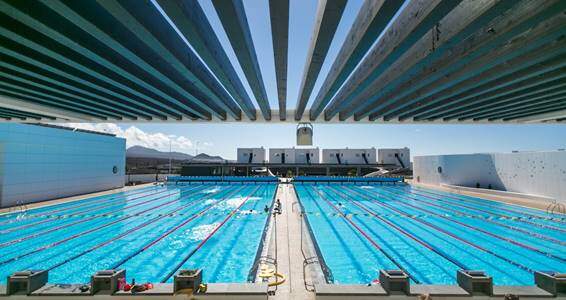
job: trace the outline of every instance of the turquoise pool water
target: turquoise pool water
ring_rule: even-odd
[[[0,214],[0,278],[4,278],[13,272],[30,269],[49,269],[49,283],[86,283],[97,270],[126,268],[128,281],[135,277],[137,282],[172,282],[172,275],[179,269],[203,268],[204,282],[246,282],[255,260],[268,217],[264,210],[264,206],[271,206],[276,188],[276,184],[192,184],[159,186],[92,198],[30,210],[23,214]]]
[[[495,285],[534,285],[533,271],[548,270],[566,272],[566,219],[562,216],[550,215],[542,211],[482,199],[415,187],[403,184],[369,185],[364,186],[348,184],[296,184],[295,188],[323,258],[337,284],[369,283],[376,279],[380,269],[403,269],[410,274],[413,283],[430,284],[456,284],[455,276],[458,269],[484,270],[493,277]]]

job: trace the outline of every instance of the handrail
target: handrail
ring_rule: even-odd
[[[317,242],[306,214],[304,211],[304,207],[300,201],[300,198],[296,189],[293,187],[294,192],[300,208],[301,224],[301,250],[304,258],[307,259],[303,246],[303,223],[305,223],[305,227],[308,231],[310,237],[313,244],[314,249],[317,256],[318,262],[322,270],[324,276],[327,283],[334,283],[334,278],[332,272],[326,263]]]

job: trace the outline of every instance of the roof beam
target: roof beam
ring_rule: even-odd
[[[566,67],[562,66],[561,68],[557,68],[549,72],[547,72],[530,77],[524,79],[516,82],[514,80],[512,83],[493,90],[487,91],[467,100],[471,103],[479,100],[486,101],[514,93],[518,93],[527,91],[530,89],[535,89],[545,84],[552,84],[562,79],[566,78]],[[442,118],[448,113],[458,110],[462,106],[455,103],[459,103],[459,99],[455,99],[452,105],[440,108],[435,108],[431,110],[414,116],[414,120]]]
[[[256,120],[256,110],[235,70],[207,18],[198,1],[166,0],[157,0],[159,5],[175,25],[183,36],[190,44],[199,56],[210,69],[238,104],[246,115],[252,120]]]
[[[265,120],[271,120],[271,111],[260,68],[243,4],[242,0],[213,0],[212,2],[230,42],[243,71],[246,77]]]
[[[110,104],[103,102],[93,94],[82,90],[66,83],[55,80],[51,77],[42,75],[19,67],[13,65],[7,62],[7,60],[0,61],[0,74],[13,80],[20,81],[32,86],[50,90],[54,92],[66,95],[79,100],[83,101],[92,105],[104,107],[107,111],[112,113],[116,116],[132,119],[137,119],[133,114],[118,110]],[[8,71],[10,73],[3,72],[2,70]],[[29,79],[25,79],[26,76]]]
[[[526,110],[535,109],[540,109],[545,107],[554,106],[558,104],[565,104],[564,99],[566,99],[566,93],[562,93],[557,95],[538,99],[538,101],[534,101],[519,103],[498,110],[490,113],[481,115],[473,118],[474,122],[485,119],[491,120],[489,121],[500,119],[507,115],[522,112]]]
[[[335,60],[310,109],[310,118],[313,122],[319,115],[363,57],[396,13],[403,3],[403,1],[369,0],[364,2]]]
[[[237,119],[241,118],[241,111],[196,55],[180,38],[171,26],[152,3],[148,1],[128,0],[115,1],[111,0],[97,0],[98,4],[111,15],[156,54],[160,56],[163,61],[162,67],[170,67],[167,73],[176,72],[183,80],[178,82],[187,92],[188,99],[202,109],[210,112],[221,118],[225,118],[227,112]],[[126,40],[122,43],[128,44]]]
[[[481,94],[481,90],[478,87],[503,77],[510,76],[525,69],[528,69],[565,52],[564,47],[565,41],[560,40],[538,47],[540,44],[539,40],[532,40],[526,45],[512,43],[514,48],[507,51],[508,47],[504,47],[496,51],[496,57],[509,57],[509,59],[502,62],[494,67],[490,68],[496,62],[490,61],[491,55],[486,56],[486,57],[473,66],[467,67],[454,74],[453,82],[442,80],[448,87],[435,94],[424,94],[422,100],[406,106],[399,106],[403,108],[397,110],[393,110],[383,118],[387,120],[397,116],[401,122],[416,113],[423,111],[430,100],[432,104],[437,103],[437,106],[448,105],[451,103],[449,99],[453,99],[465,93],[470,93],[474,91]],[[466,77],[459,77],[460,73]],[[522,54],[524,50],[529,52]],[[488,69],[482,72],[478,72],[484,69]],[[546,36],[542,38],[546,41]],[[430,87],[429,91],[435,87]]]
[[[452,101],[451,97],[459,93],[464,89],[469,89],[504,75],[510,74],[527,66],[532,62],[539,62],[557,54],[560,50],[553,49],[549,50],[545,45],[552,44],[564,34],[563,18],[555,15],[561,10],[556,10],[557,2],[547,1],[520,2],[516,8],[498,18],[452,49],[453,55],[445,59],[449,66],[431,65],[426,72],[412,80],[409,80],[385,97],[395,102],[388,106],[372,108],[370,119],[374,119],[384,114],[386,120],[400,115],[399,120],[405,120],[429,105],[443,105],[448,104]],[[519,57],[528,57],[530,51],[531,59],[522,61]],[[541,49],[540,57],[537,57],[537,49]]]
[[[101,120],[97,118],[89,115],[61,109],[52,108],[23,101],[17,99],[9,96],[0,95],[0,106],[4,108],[13,109],[38,114],[43,114],[55,117],[59,119],[63,119],[70,122],[91,122]]]
[[[85,80],[62,71],[60,69],[43,63],[30,57],[24,56],[16,52],[0,46],[0,57],[4,54],[9,55],[12,63],[21,67],[25,65],[33,65],[36,74],[43,73],[51,78],[74,87],[82,94],[84,94],[97,99],[95,103],[107,106],[112,109],[119,109],[130,115],[142,118],[148,120],[152,119],[151,113],[141,110],[139,106],[132,102],[127,98],[119,94],[103,89],[89,81]],[[13,61],[14,57],[18,61]],[[101,92],[105,93],[103,95],[99,94]],[[29,66],[26,70],[30,70]],[[92,89],[97,90],[96,93]],[[22,52],[24,49],[20,49]],[[105,94],[109,94],[107,97]],[[93,92],[88,91],[89,89]]]
[[[289,13],[289,0],[269,0],[269,4],[271,27],[272,39],[274,55],[276,79],[280,120],[286,120],[286,109],[287,87],[287,74],[288,52]]]
[[[552,113],[557,111],[561,111],[566,109],[566,102],[563,97],[562,99],[558,99],[557,103],[549,104],[550,105],[545,105],[508,114],[501,115],[493,118],[488,119],[491,121],[500,120],[505,122],[510,121],[516,120],[531,116],[535,117],[544,114]]]
[[[74,96],[60,88],[54,88],[14,76],[10,73],[5,73],[0,68],[0,77],[3,81],[0,84],[0,89],[14,97],[22,96],[29,101],[36,102],[38,101],[45,105],[55,105],[62,108],[81,113],[122,119],[122,115],[112,108],[106,107],[90,102],[86,101],[80,96]],[[132,117],[126,119],[139,120]]]
[[[117,40],[99,28],[102,24],[93,24],[67,5],[79,5],[83,9],[88,9],[84,4],[89,4],[88,8],[91,13],[97,8],[94,2],[87,1],[87,2],[76,3],[71,1],[65,4],[58,0],[48,0],[50,1],[39,0],[39,2],[49,8],[54,12],[73,24],[98,41],[109,48],[130,63],[144,70],[148,76],[158,80],[169,88],[173,90],[184,99],[192,100],[195,97],[189,93],[169,77],[148,63],[148,60],[142,58],[136,53],[122,45],[132,39],[123,39]],[[169,96],[170,104],[177,108],[184,115],[190,118],[196,116],[200,118],[210,119],[210,113],[194,106],[194,102],[189,102],[183,101]],[[115,32],[113,34],[120,33],[118,27],[119,23],[114,25]],[[96,13],[100,18],[99,11],[105,12],[99,9]],[[166,66],[163,62],[162,66]]]
[[[148,96],[138,92],[132,88],[128,91],[148,101],[151,107],[158,108],[170,117],[180,120],[182,115],[194,118],[192,114],[176,104],[176,99],[155,86],[155,84],[146,82],[152,75],[135,75],[126,70],[124,63],[114,63],[93,51],[102,51],[105,44],[92,44],[99,39],[83,39],[79,42],[92,46],[84,46],[73,40],[68,32],[61,33],[49,26],[47,20],[38,20],[28,15],[32,7],[28,4],[28,11],[25,13],[4,2],[0,2],[0,11],[24,25],[13,27],[38,40],[39,36],[49,38],[43,44],[51,50],[57,50],[62,56],[70,59],[74,62],[73,67],[78,68],[94,77],[105,81],[120,88],[134,84],[152,93]],[[76,15],[76,21],[75,25],[89,35],[103,37],[108,36],[94,25],[71,11],[69,15]],[[37,43],[27,44],[21,38],[17,41],[35,49]],[[32,35],[28,27],[42,34],[40,35]],[[41,48],[43,55],[50,55],[56,51],[45,52]],[[47,13],[45,7],[40,7],[44,15]],[[106,74],[110,75],[118,74],[110,79]],[[109,46],[120,47],[117,43]],[[0,18],[5,22],[10,18]],[[42,38],[42,42],[46,39]]]
[[[566,109],[562,109],[564,110],[560,110],[551,112],[540,113],[533,116],[525,116],[515,119],[515,121],[523,123],[534,123],[547,121],[552,120],[565,121],[566,115]]]
[[[418,86],[423,86],[423,80],[433,84],[431,77],[439,78],[450,70],[457,69],[454,65],[465,66],[465,62],[476,57],[470,54],[470,49],[477,49],[479,43],[473,44],[465,43],[473,33],[482,31],[485,26],[514,6],[517,2],[506,0],[502,1],[494,0],[465,0],[444,18],[376,79],[369,87],[354,100],[350,106],[344,108],[340,113],[341,118],[346,118],[355,113],[355,119],[364,118],[376,111],[387,111],[386,107],[393,107],[397,106],[396,94],[404,94]],[[462,47],[463,43],[468,47]],[[473,39],[477,41],[482,39]]]
[[[520,71],[487,83],[478,87],[461,94],[463,96],[469,96],[470,100],[463,103],[448,114],[443,116],[446,119],[450,119],[456,117],[463,111],[471,109],[479,109],[486,106],[491,107],[495,105],[501,104],[501,101],[487,100],[480,98],[473,98],[474,95],[478,95],[504,87],[512,84],[515,82],[524,81],[526,79],[532,78],[538,75],[546,73],[562,67],[566,66],[566,56],[563,56],[556,59],[552,60],[524,69]],[[460,97],[457,98],[460,102]],[[473,101],[477,99],[479,101]]]
[[[480,119],[491,114],[515,105],[527,102],[540,101],[544,101],[553,97],[558,96],[565,95],[566,93],[564,89],[566,85],[559,85],[559,86],[548,91],[537,92],[532,95],[528,95],[517,97],[512,97],[515,99],[508,99],[504,101],[494,101],[493,105],[487,105],[477,108],[471,109],[449,118],[443,118],[447,120],[456,118],[460,121],[471,119]]]
[[[295,112],[295,120],[300,120],[303,114],[322,66],[324,62],[345,7],[347,2],[346,0],[319,0],[314,26],[302,80],[299,92],[299,97]]]
[[[20,57],[28,57],[23,61],[30,62],[32,56],[41,59],[43,65],[47,68],[55,67],[59,70],[67,70],[68,75],[98,90],[132,103],[133,107],[138,106],[148,114],[161,119],[165,119],[167,115],[176,115],[169,109],[164,109],[154,104],[153,99],[124,84],[117,81],[100,72],[95,71],[69,58],[74,57],[68,51],[58,53],[37,43],[41,41],[33,41],[18,34],[0,27],[0,35],[18,44],[11,48],[17,51]],[[8,46],[6,42],[4,46]],[[4,21],[8,18],[3,18]]]
[[[558,60],[549,61],[545,64],[541,64],[504,77],[490,82],[460,95],[454,99],[454,105],[447,106],[442,110],[443,119],[450,119],[464,111],[486,104],[491,104],[498,103],[491,97],[486,97],[490,91],[498,91],[505,87],[514,85],[516,87],[520,87],[519,84],[536,84],[533,81],[537,80],[548,74],[553,74],[552,71],[562,68],[563,70],[566,65],[566,57],[563,56]],[[553,79],[552,75],[548,76]],[[458,105],[455,103],[461,103]],[[461,99],[466,98],[467,100]]]
[[[373,47],[350,77],[345,83],[329,105],[325,110],[325,120],[329,120],[337,114],[339,110],[348,105],[362,92],[384,71],[390,66],[406,51],[455,7],[462,1],[458,0],[450,1],[434,0],[418,0],[409,2],[394,21],[387,29],[380,40]]]

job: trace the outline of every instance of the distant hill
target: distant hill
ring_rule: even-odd
[[[190,160],[194,157],[191,155],[179,152],[165,152],[141,146],[132,146],[126,150],[126,158],[146,158],[165,159],[169,159],[170,156],[174,160]]]
[[[225,161],[222,157],[218,156],[211,156],[204,153],[201,153],[196,156],[195,156],[189,161],[192,163],[221,163]]]

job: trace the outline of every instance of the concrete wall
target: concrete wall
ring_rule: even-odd
[[[264,148],[260,148],[238,148],[237,151],[237,162],[240,163],[247,163],[249,162],[249,158],[250,152],[253,157],[251,162],[254,163],[262,163],[266,162],[266,153]]]
[[[295,163],[295,149],[291,148],[270,148],[269,151],[269,162],[272,163],[282,163],[291,164]],[[283,159],[284,156],[284,161]]]
[[[414,157],[414,181],[430,184],[446,184],[470,187],[476,187],[477,182],[483,188],[488,188],[491,184],[491,188],[501,190],[536,195],[553,198],[566,203],[566,151],[552,151],[548,152],[529,152],[457,155],[421,156]]]
[[[299,163],[306,164],[307,162],[306,154],[308,153],[310,156],[310,163],[319,163],[320,159],[319,155],[320,151],[319,148],[269,148],[269,163],[282,163],[282,158],[284,154],[285,158],[284,163],[289,164]]]
[[[410,152],[409,148],[405,148],[393,149],[378,149],[378,163],[385,164],[394,164],[398,166],[398,167],[402,167],[400,163],[395,156],[396,154],[403,163],[405,168],[411,168],[410,157]]]
[[[19,202],[28,203],[116,188],[124,187],[125,149],[125,140],[107,135],[95,134],[41,126],[11,123],[2,123],[0,127],[0,207],[14,206]]]
[[[362,149],[322,149],[322,163],[331,163],[354,164],[364,164],[366,163],[362,154],[365,153],[368,163],[372,164],[376,163],[376,148]],[[340,163],[336,156],[337,152],[340,157]]]
[[[311,164],[315,164],[320,163],[320,152],[319,148],[301,148],[299,149],[295,149],[295,163],[307,164],[308,163],[307,158],[307,154],[309,154],[310,158],[310,162]]]

